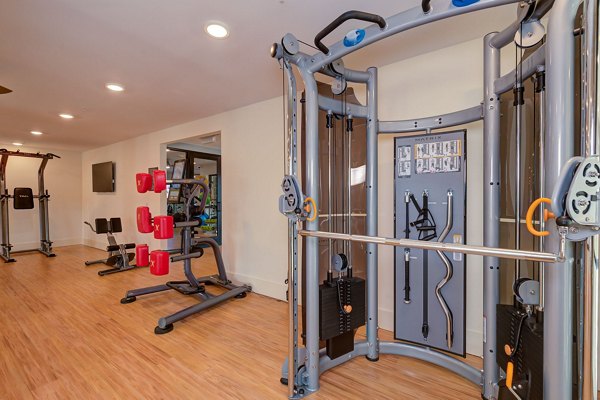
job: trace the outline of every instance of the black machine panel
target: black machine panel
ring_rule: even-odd
[[[354,350],[354,331],[365,324],[366,312],[365,301],[366,287],[365,280],[357,277],[334,279],[330,282],[323,283],[319,288],[319,306],[320,310],[319,329],[320,339],[328,341],[326,345],[328,354],[333,359]]]
[[[34,209],[34,201],[33,192],[31,188],[14,188],[13,197],[13,201],[14,209]]]
[[[543,321],[537,321],[535,316],[528,317],[526,316],[522,323],[518,348],[513,359],[514,371],[513,386],[519,385],[523,388],[517,392],[523,399],[532,400],[543,400]],[[506,370],[509,358],[504,351],[506,343],[512,347],[516,345],[523,312],[517,310],[511,305],[497,305],[497,346],[498,350],[496,356],[497,362],[502,369]],[[505,398],[512,399],[511,394],[507,393]]]

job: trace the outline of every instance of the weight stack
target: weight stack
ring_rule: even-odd
[[[354,350],[354,331],[365,324],[366,316],[366,281],[360,278],[354,277],[340,280],[335,278],[332,283],[326,282],[319,286],[319,304],[320,308],[319,331],[320,339],[326,341],[327,353],[331,360]],[[341,310],[344,305],[351,305],[352,311],[346,314]]]
[[[516,384],[520,382],[523,389],[518,391],[523,399],[532,400],[543,400],[543,322],[537,321],[535,316],[526,317],[522,327],[519,347],[515,356],[514,375],[513,380]],[[499,366],[505,370],[508,362],[508,357],[504,351],[504,347],[507,343],[514,347],[522,313],[511,305],[497,305],[497,354],[496,358]],[[509,400],[514,397],[504,397]],[[508,389],[501,388],[501,392]]]

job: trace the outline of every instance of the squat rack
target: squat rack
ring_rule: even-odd
[[[52,250],[52,244],[49,233],[48,201],[50,196],[45,188],[44,181],[44,171],[49,160],[55,158],[61,158],[57,155],[52,153],[43,154],[39,153],[30,153],[18,151],[10,151],[6,149],[0,149],[0,220],[1,224],[0,235],[0,244],[1,250],[0,257],[6,262],[15,262],[11,255],[13,253],[32,251],[38,251],[50,258],[55,256]],[[8,193],[6,181],[6,169],[9,157],[16,157],[37,158],[42,160],[38,172],[38,194],[33,196],[39,200],[39,219],[40,241],[40,247],[36,249],[24,250],[16,252],[10,250],[14,247],[10,244],[9,219],[9,200],[14,197]]]
[[[550,233],[543,242],[543,252],[526,252],[516,249],[499,249],[500,157],[500,94],[512,89],[515,75],[521,80],[540,72],[546,72],[547,92],[544,97],[546,136],[543,146],[545,175],[542,186],[551,190],[558,184],[561,168],[574,154],[574,19],[581,0],[534,1],[498,0],[465,1],[463,6],[455,6],[447,0],[423,1],[422,7],[416,7],[387,18],[356,11],[346,12],[324,29],[314,40],[321,52],[311,55],[300,52],[297,38],[290,34],[271,47],[271,55],[281,63],[287,84],[284,88],[286,143],[285,175],[297,177],[297,104],[296,81],[292,65],[296,67],[305,87],[306,167],[303,173],[303,189],[311,200],[319,205],[319,147],[318,114],[320,109],[367,119],[367,146],[366,181],[367,197],[366,236],[319,232],[319,221],[307,219],[302,229],[300,219],[288,219],[288,240],[289,353],[282,369],[282,377],[287,379],[290,399],[301,398],[318,390],[320,373],[362,355],[376,362],[381,354],[396,354],[421,359],[449,369],[480,386],[485,399],[497,399],[500,372],[496,359],[496,306],[499,302],[499,258],[508,258],[538,261],[543,264],[544,350],[544,399],[561,400],[571,398],[573,367],[570,361],[573,357],[573,291],[574,245],[551,219],[546,226]],[[388,239],[377,236],[378,180],[378,134],[432,130],[456,126],[479,120],[484,121],[484,247],[457,245],[442,250],[484,255],[483,304],[484,316],[483,371],[438,351],[405,343],[380,341],[378,337],[378,276],[377,245],[387,245],[436,250],[443,244],[402,239]],[[416,27],[455,16],[512,3],[519,3],[517,20],[503,31],[490,33],[484,37],[484,98],[481,105],[445,115],[401,121],[379,121],[377,103],[377,69],[372,67],[364,71],[354,71],[343,67],[342,57],[385,38]],[[319,347],[319,238],[338,239],[366,243],[367,263],[367,314],[366,341],[356,343],[354,352],[332,360]],[[596,399],[598,249],[597,236],[586,241],[586,256],[577,258],[585,267],[584,305],[581,392],[584,399]],[[584,107],[586,156],[600,154],[600,142],[597,138],[597,66],[598,14],[597,0],[585,1],[585,73],[583,77],[587,89]],[[538,20],[550,12],[545,44],[505,76],[500,77],[500,50],[511,42],[524,22]],[[338,85],[352,82],[366,85],[366,106],[344,104],[319,96],[315,77],[317,73],[333,77]],[[298,346],[298,235],[304,236],[306,337],[303,349]],[[328,48],[320,40],[350,18],[374,23],[364,29],[358,42],[339,41]]]

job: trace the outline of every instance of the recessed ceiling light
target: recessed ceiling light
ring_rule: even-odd
[[[213,37],[221,39],[229,36],[229,32],[227,28],[222,24],[220,23],[213,22],[208,24],[205,28],[206,32]]]
[[[124,91],[124,87],[118,84],[112,83],[108,83],[107,85],[106,83],[106,88],[112,91],[119,92],[120,92]]]
[[[61,117],[61,118],[69,120],[74,118],[74,116],[70,114],[64,113],[62,113],[58,115]]]
[[[39,131],[31,131],[31,134],[36,135],[38,136],[43,134],[43,132]]]
[[[166,167],[166,169],[170,169],[171,168],[168,164]]]
[[[168,148],[167,147],[166,151],[169,152],[172,150]]]
[[[24,143],[16,142],[11,143],[15,146],[22,146],[23,144]]]

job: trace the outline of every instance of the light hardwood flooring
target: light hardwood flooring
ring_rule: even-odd
[[[103,265],[84,267],[84,260],[101,258],[104,252],[84,246],[56,248],[57,257],[49,259],[38,253],[17,254],[17,263],[0,264],[0,399],[286,399],[287,388],[279,383],[281,365],[287,350],[287,303],[252,293],[244,299],[235,299],[178,323],[170,334],[156,336],[153,331],[158,318],[193,304],[195,300],[171,291],[140,297],[134,303],[123,305],[118,302],[128,289],[164,283],[167,277],[154,277],[145,269],[98,277],[97,272]],[[309,399],[480,399],[479,388],[450,372],[423,362],[402,357],[382,355],[379,362],[372,363],[361,357],[323,374],[320,390]],[[203,258],[195,262],[197,275],[216,273],[212,256],[208,251]],[[176,263],[167,279],[181,279],[181,263]],[[392,339],[391,332],[381,331],[381,339]],[[480,367],[480,360],[470,356],[467,361]]]

